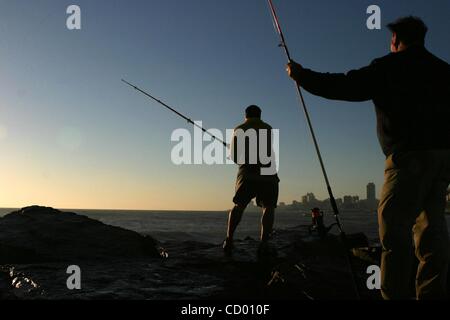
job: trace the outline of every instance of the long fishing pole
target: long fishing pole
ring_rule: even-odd
[[[121,79],[121,81],[128,85],[139,92],[140,92],[158,103],[176,114],[187,121],[187,122],[200,129],[205,133],[212,137],[213,139],[218,141],[222,143],[224,147],[228,147],[227,143],[221,139],[217,137],[204,128],[193,121],[189,118],[184,115],[162,101],[156,98],[150,94],[136,86],[127,81],[123,79]]]
[[[319,147],[312,124],[306,104],[303,97],[302,91],[298,83],[296,83],[297,92],[302,108],[304,112],[307,123],[313,142],[323,175],[326,185],[330,200],[331,206],[333,210],[336,221],[336,224],[340,232],[342,238],[345,246],[346,241],[346,237],[341,224],[339,216],[339,211],[332,190],[325,167]],[[280,37],[281,41],[279,46],[283,48],[287,58],[290,63],[292,60],[277,16],[272,0],[268,0],[269,5],[275,29]],[[351,269],[352,280],[355,292],[359,299],[359,294],[353,269],[350,259],[347,254],[348,261]]]

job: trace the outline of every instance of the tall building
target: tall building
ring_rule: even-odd
[[[367,194],[367,200],[374,201],[376,200],[376,197],[375,184],[371,182],[369,183],[368,183],[366,188]]]
[[[308,203],[314,203],[316,200],[315,195],[312,193],[307,193],[306,195]]]
[[[302,204],[305,205],[315,205],[319,202],[318,201],[313,193],[307,193],[306,195],[302,196]]]
[[[308,203],[308,198],[305,194],[303,197],[302,195],[302,201],[301,201],[303,205],[307,205]]]

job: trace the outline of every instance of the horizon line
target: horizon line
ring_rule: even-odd
[[[44,205],[27,205],[29,206],[19,207],[0,207],[0,210],[6,210],[4,209],[13,210],[20,210],[24,208],[36,206],[43,207],[48,207],[62,211],[75,211],[79,210],[98,211],[162,211],[181,212],[185,211],[196,212],[220,212],[229,211],[229,209],[216,210],[212,210],[188,209],[190,210],[182,209],[134,209],[120,208],[116,209],[106,208],[63,208],[55,207]]]

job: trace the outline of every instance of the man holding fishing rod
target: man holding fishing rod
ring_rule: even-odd
[[[226,254],[231,254],[233,247],[233,239],[235,231],[241,219],[245,209],[252,199],[256,197],[256,204],[262,208],[261,230],[260,237],[261,242],[258,251],[258,256],[261,257],[267,256],[271,251],[268,245],[268,241],[272,231],[274,220],[274,214],[278,199],[278,187],[279,179],[276,172],[275,157],[272,144],[271,126],[261,120],[261,109],[255,105],[251,105],[245,109],[245,122],[235,128],[231,142],[230,150],[232,159],[239,167],[236,183],[236,191],[233,199],[234,205],[229,214],[227,230],[227,236],[223,244],[223,249]]]
[[[419,264],[416,274],[416,299],[445,299],[449,254],[449,238],[444,214],[446,190],[450,182],[450,65],[426,50],[424,45],[427,28],[421,19],[414,17],[404,17],[388,25],[391,32],[391,54],[375,60],[369,66],[343,74],[319,73],[305,68],[291,60],[287,67],[288,75],[310,93],[330,99],[350,101],[360,101],[373,100],[376,110],[378,138],[386,158],[383,188],[378,211],[379,233],[382,247],[381,276],[381,292],[384,299],[409,299],[413,261],[413,244]]]
[[[277,173],[276,155],[273,149],[272,127],[261,120],[261,109],[255,105],[248,106],[245,111],[245,122],[235,128],[230,146],[224,141],[169,105],[133,84],[123,79],[121,81],[174,113],[215,140],[221,142],[225,148],[230,147],[231,158],[239,167],[236,184],[236,191],[233,201],[235,205],[229,214],[227,230],[227,236],[223,244],[224,252],[228,255],[232,253],[234,233],[241,219],[245,209],[252,199],[256,197],[257,205],[263,208],[263,214],[261,222],[261,241],[258,251],[258,256],[263,258],[274,252],[268,245],[268,241],[272,232],[274,220],[274,214],[278,199],[278,187],[279,179]]]

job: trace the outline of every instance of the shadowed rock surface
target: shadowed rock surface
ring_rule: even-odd
[[[220,244],[173,240],[158,244],[155,240],[121,228],[109,226],[87,217],[43,207],[28,207],[0,218],[0,294],[2,299],[228,299],[311,299],[350,298],[354,297],[349,270],[338,237],[331,235],[323,241],[308,234],[307,227],[300,227],[274,232],[272,245],[277,248],[278,254],[261,260],[257,258],[258,241],[251,238],[236,241],[236,249],[231,257],[224,256]],[[82,290],[67,290],[67,267],[72,264],[80,266],[82,273]],[[158,245],[164,245],[165,259],[153,259],[160,256]],[[356,267],[362,279],[365,274],[364,263]]]
[[[159,256],[155,240],[148,236],[143,236],[135,232],[121,228],[107,225],[99,221],[84,216],[47,207],[32,206],[11,213],[0,219],[0,263],[25,263],[92,260],[105,260],[117,258],[131,258],[154,257]]]
[[[277,254],[261,260],[257,258],[258,241],[252,238],[236,239],[234,253],[230,258],[224,255],[220,244],[174,240],[161,242],[163,259],[153,259],[154,252],[148,256],[142,248],[142,237],[119,228],[112,228],[105,225],[91,230],[110,230],[111,234],[133,234],[132,238],[124,235],[124,243],[118,243],[108,249],[96,249],[95,259],[46,262],[33,261],[18,263],[9,262],[0,266],[0,298],[5,299],[150,299],[154,300],[177,299],[235,299],[306,300],[355,299],[349,266],[345,256],[346,252],[338,236],[330,234],[323,240],[308,233],[308,226],[298,226],[293,228],[275,231],[271,240],[272,246],[277,248]],[[369,300],[380,299],[379,290],[369,290],[366,285],[368,276],[366,272],[368,265],[379,264],[380,254],[379,246],[354,249],[351,260],[362,299]],[[66,284],[68,276],[66,271],[69,264],[78,264],[82,271],[81,290],[68,290]],[[38,230],[26,224],[33,223],[31,218],[16,218],[9,218],[24,230]],[[92,243],[85,239],[87,233],[82,233],[78,230],[65,230],[71,237],[78,235],[84,249]],[[67,250],[75,254],[77,243],[58,246],[58,251],[67,257]],[[38,245],[34,244],[30,248],[40,248],[46,252],[52,251],[54,241],[45,241]],[[46,236],[60,238],[62,229],[56,228]],[[70,213],[67,219],[77,221],[85,219]],[[48,215],[62,214],[47,208]],[[0,233],[4,230],[0,219]],[[48,217],[40,220],[55,220]],[[96,243],[101,235],[97,233]],[[126,255],[124,249],[131,250]],[[22,219],[29,221],[17,223]],[[22,241],[30,238],[23,236]],[[139,247],[133,249],[134,244]]]

